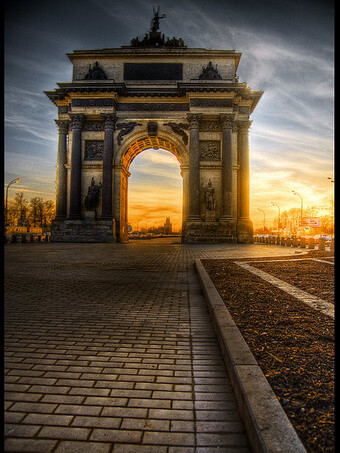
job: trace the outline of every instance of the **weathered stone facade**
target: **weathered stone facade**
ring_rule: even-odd
[[[261,91],[253,91],[244,83],[239,83],[236,73],[241,55],[233,50],[210,50],[186,47],[182,40],[167,41],[154,31],[144,43],[132,39],[132,46],[97,50],[77,50],[67,55],[73,64],[73,78],[71,83],[59,83],[57,90],[45,92],[58,108],[59,141],[58,146],[56,205],[57,211],[52,234],[53,241],[110,242],[128,240],[127,202],[129,166],[136,155],[148,148],[163,148],[173,153],[180,163],[183,180],[183,242],[252,242],[253,231],[249,213],[249,150],[248,146],[249,118],[262,95]],[[92,212],[87,211],[84,202],[92,177],[101,184],[98,204]],[[214,210],[208,209],[205,194],[208,183],[214,190]],[[153,39],[160,44],[152,46]]]

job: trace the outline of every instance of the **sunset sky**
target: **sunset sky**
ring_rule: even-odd
[[[300,206],[300,199],[291,192],[296,190],[303,198],[304,205],[326,210],[332,205],[334,185],[326,178],[333,177],[334,89],[334,17],[333,2],[322,0],[273,0],[263,1],[233,0],[192,0],[170,1],[130,0],[124,3],[113,0],[12,0],[5,7],[5,184],[21,175],[22,181],[10,189],[11,198],[18,191],[23,191],[28,197],[41,196],[46,199],[54,199],[57,147],[56,108],[42,91],[56,89],[56,83],[72,81],[72,65],[65,54],[76,49],[96,49],[129,45],[131,39],[149,30],[153,5],[159,5],[161,12],[168,16],[161,23],[161,31],[167,36],[182,37],[187,47],[201,47],[209,49],[232,49],[243,53],[238,70],[239,82],[245,82],[253,90],[263,90],[264,94],[251,117],[253,123],[250,130],[251,214],[255,226],[263,221],[263,215],[258,209],[264,209],[268,224],[277,214],[277,209],[270,205],[273,200],[282,210]],[[129,219],[133,226],[162,224],[169,215],[175,226],[179,227],[181,216],[182,186],[179,165],[175,157],[167,151],[143,151],[130,166],[129,191]]]

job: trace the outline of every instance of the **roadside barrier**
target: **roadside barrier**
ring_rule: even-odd
[[[321,251],[325,251],[325,241],[326,243],[325,239],[321,238],[319,240],[318,250]]]
[[[289,247],[299,247],[303,249],[307,248],[310,250],[316,249],[320,251],[325,251],[326,249],[326,239],[321,238],[317,241],[312,237],[307,238],[305,237],[298,238],[296,237],[272,236],[258,236],[254,235],[254,243],[263,244],[267,244],[284,246]],[[330,251],[334,253],[335,247],[334,237],[330,242],[327,242],[330,246]]]
[[[315,247],[315,243],[314,238],[309,238],[308,241],[308,249],[314,249]]]

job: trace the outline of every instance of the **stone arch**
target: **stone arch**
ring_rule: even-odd
[[[136,132],[129,137],[118,149],[115,158],[115,165],[122,165],[128,171],[130,165],[133,159],[140,153],[147,149],[164,149],[175,155],[181,166],[187,166],[189,162],[189,156],[187,147],[176,137],[161,130],[156,136],[150,136],[145,130],[138,132]]]
[[[188,163],[189,157],[187,148],[177,138],[163,131],[152,137],[144,130],[130,135],[128,139],[118,148],[115,158],[114,171],[114,185],[115,189],[114,200],[115,211],[114,214],[116,225],[116,237],[119,242],[128,242],[128,218],[127,214],[128,206],[128,178],[130,175],[129,171],[130,165],[136,156],[148,149],[163,149],[170,152],[176,157],[179,162],[183,179],[183,203],[182,220],[184,223],[188,208],[187,204],[188,194]]]

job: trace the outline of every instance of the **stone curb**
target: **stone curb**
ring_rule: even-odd
[[[196,259],[195,264],[203,291],[212,319],[225,362],[232,384],[253,453],[307,453],[294,428],[283,409],[273,391],[232,317],[207,273],[200,259]]]

